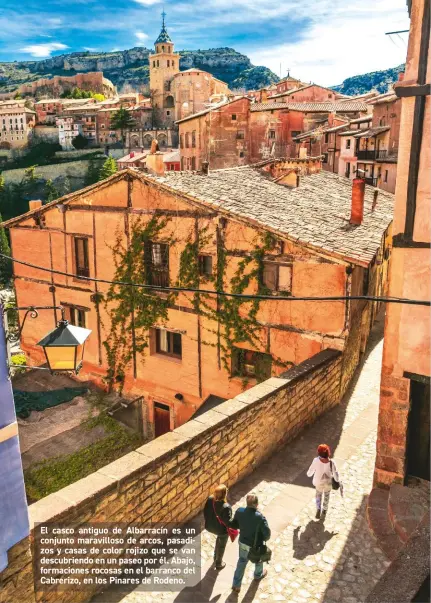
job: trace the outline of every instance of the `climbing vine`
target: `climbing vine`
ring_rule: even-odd
[[[104,343],[108,361],[107,381],[111,389],[117,386],[122,389],[127,371],[133,366],[136,375],[136,355],[142,355],[149,346],[150,329],[156,324],[166,324],[169,310],[181,294],[175,292],[167,294],[147,289],[111,285],[104,302],[111,321],[110,333]],[[202,285],[213,286],[215,290],[242,294],[253,289],[253,293],[263,294],[270,293],[263,283],[264,256],[275,249],[276,239],[267,233],[257,233],[252,249],[245,257],[238,251],[227,251],[224,240],[224,225],[217,227],[217,260],[211,274],[201,275],[199,259],[205,251],[211,238],[207,227],[199,230],[197,222],[194,229],[189,235],[179,258],[177,286],[197,289]],[[224,367],[230,374],[232,363],[238,367],[243,366],[245,350],[237,348],[237,344],[247,344],[254,350],[261,349],[262,326],[257,319],[260,307],[260,300],[211,295],[207,293],[195,292],[189,298],[196,314],[207,319],[204,327],[211,336],[209,341],[202,337],[201,344],[216,347],[220,366]],[[124,246],[123,239],[120,234],[112,251],[116,270],[114,280],[118,281],[151,283],[151,265],[146,258],[146,243],[158,241],[161,233],[168,223],[168,218],[154,217],[146,224],[141,220],[135,223],[130,232],[128,245]],[[255,378],[259,381],[267,378],[271,360],[278,364],[284,364],[281,360],[270,356],[268,351],[256,368]],[[230,279],[226,276],[229,265],[235,255],[241,257]],[[247,381],[247,376],[234,368],[233,373]],[[172,237],[168,244],[175,245]]]

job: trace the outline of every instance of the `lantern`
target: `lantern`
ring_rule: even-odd
[[[57,327],[42,339],[38,344],[43,347],[50,371],[52,372],[65,371],[74,371],[77,375],[82,366],[85,342],[91,333],[91,330],[69,324],[67,320],[60,320]]]

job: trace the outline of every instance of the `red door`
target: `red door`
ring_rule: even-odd
[[[155,433],[155,437],[158,437],[170,431],[170,407],[164,404],[154,402],[154,417]]]

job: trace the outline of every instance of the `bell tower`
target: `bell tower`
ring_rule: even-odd
[[[174,45],[166,29],[165,20],[166,15],[164,11],[162,13],[162,26],[161,31],[155,43],[155,53],[149,55],[150,75],[150,89],[152,94],[154,113],[159,119],[161,126],[172,126],[175,119],[175,95],[173,81],[173,76],[179,72],[179,67],[180,55],[174,53]]]

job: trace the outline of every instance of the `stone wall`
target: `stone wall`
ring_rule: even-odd
[[[230,486],[240,480],[278,449],[296,436],[303,428],[340,401],[341,365],[341,352],[329,349],[319,353],[277,378],[273,377],[145,445],[81,480],[31,505],[29,509],[31,526],[36,522],[65,522],[76,527],[86,522],[119,521],[135,522],[186,521],[198,513],[215,484],[223,482]],[[31,577],[32,569],[28,538],[9,550],[9,567],[0,577],[0,603],[31,603],[35,601]],[[90,599],[91,592],[79,593],[68,590],[60,593],[52,592],[37,593],[36,600],[45,603],[79,603]]]

